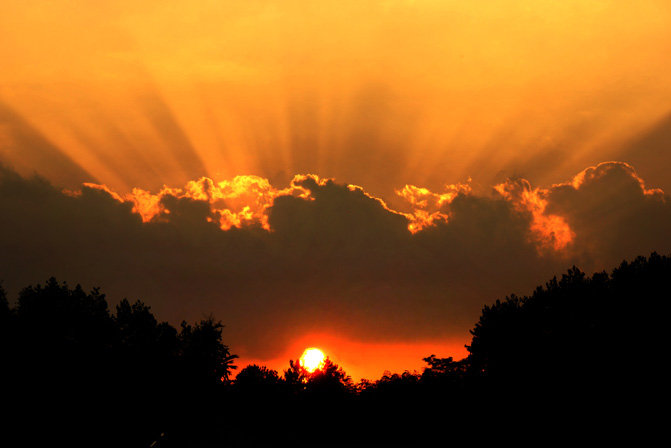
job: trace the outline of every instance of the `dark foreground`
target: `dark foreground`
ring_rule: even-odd
[[[259,366],[246,366],[232,382],[230,378],[235,358],[221,339],[221,324],[213,319],[175,327],[157,321],[148,307],[123,301],[110,313],[104,295],[97,290],[87,293],[51,279],[44,285],[23,289],[13,307],[0,290],[0,348],[3,414],[0,446],[226,447],[235,446],[437,446],[510,441],[521,444],[632,442],[640,446],[665,426],[665,413],[656,411],[668,401],[666,369],[671,270],[671,258],[654,254],[621,265],[611,273],[597,273],[589,277],[575,268],[545,284],[528,297],[510,297],[486,307],[473,330],[468,357],[459,361],[428,356],[424,372],[397,374],[355,384],[339,366],[327,361],[324,368],[311,374],[292,361],[282,374]]]

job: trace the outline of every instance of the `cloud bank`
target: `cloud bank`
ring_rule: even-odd
[[[510,293],[528,293],[535,285],[575,264],[588,271],[610,268],[622,259],[654,251],[671,252],[671,203],[664,191],[647,186],[631,165],[620,162],[605,162],[586,169],[566,182],[546,187],[535,186],[518,177],[492,187],[488,194],[474,194],[468,184],[446,185],[442,192],[408,184],[396,192],[407,205],[404,212],[395,210],[363,188],[312,175],[298,175],[282,189],[257,176],[239,176],[222,182],[203,177],[180,188],[167,187],[155,192],[137,189],[122,195],[100,184],[84,184],[78,191],[63,190],[38,177],[24,178],[7,168],[0,169],[0,276],[9,292],[52,276],[88,287],[101,286],[113,302],[125,297],[145,300],[163,320],[196,319],[211,312],[226,324],[229,341],[236,352],[259,359],[277,356],[293,339],[310,332],[337,334],[356,340],[404,342],[456,337],[465,339],[483,305]]]

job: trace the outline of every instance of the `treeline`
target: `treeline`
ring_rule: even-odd
[[[21,447],[60,441],[69,444],[84,443],[93,446],[149,446],[163,428],[180,425],[192,418],[208,414],[210,402],[216,402],[224,384],[228,382],[236,355],[232,355],[221,338],[222,324],[210,317],[192,325],[185,322],[177,329],[165,322],[158,322],[148,306],[139,301],[132,303],[124,299],[110,312],[105,296],[97,288],[87,294],[79,285],[73,288],[52,278],[43,285],[29,286],[20,292],[15,307],[10,307],[4,290],[0,287],[0,353],[3,405],[10,412],[2,435],[12,434]]]
[[[667,350],[666,322],[671,294],[671,258],[654,253],[622,264],[610,273],[602,272],[589,276],[575,268],[537,288],[529,297],[510,296],[485,307],[472,332],[467,358],[457,360],[428,355],[424,371],[387,374],[378,380],[355,383],[342,368],[327,359],[323,368],[310,373],[293,359],[282,373],[255,364],[246,367],[231,381],[235,357],[221,339],[222,324],[212,318],[190,325],[184,322],[178,329],[157,320],[145,304],[123,301],[111,313],[103,295],[96,289],[88,293],[50,279],[45,285],[25,288],[12,307],[0,288],[0,344],[5,405],[12,410],[11,430],[28,442],[45,435],[34,429],[50,427],[49,437],[75,444],[87,441],[96,446],[265,446],[269,444],[368,446],[378,444],[415,446],[421,443],[443,445],[456,442],[459,436],[500,437],[507,431],[515,434],[593,428],[616,431],[643,417],[650,423],[656,420],[645,403],[652,397],[661,396],[665,370],[661,367]]]
[[[302,414],[307,432],[328,434],[341,444],[350,445],[352,440],[364,441],[364,447],[376,443],[411,446],[422,444],[448,445],[459,441],[473,442],[473,436],[482,441],[505,437],[543,437],[535,443],[549,443],[549,439],[591,434],[603,442],[610,437],[634,436],[639,444],[651,433],[638,430],[664,424],[651,403],[664,401],[669,396],[663,359],[668,351],[668,314],[671,297],[671,257],[654,254],[623,263],[610,273],[601,272],[588,276],[576,267],[540,286],[529,296],[509,296],[483,308],[481,316],[473,329],[467,357],[460,360],[430,356],[424,359],[427,365],[423,371],[388,374],[377,380],[354,383],[334,365],[312,374],[302,371],[302,380],[296,381],[296,363],[282,375],[258,365],[244,368],[232,388],[236,402],[244,409],[246,403],[263,403],[263,407],[287,409],[287,403],[299,403],[294,409],[316,409],[318,414]],[[342,425],[335,432],[332,425],[345,415],[358,424]],[[292,418],[284,419],[278,414],[277,431],[292,424]],[[250,430],[247,441],[259,438]],[[248,409],[248,416],[254,416],[254,409]]]

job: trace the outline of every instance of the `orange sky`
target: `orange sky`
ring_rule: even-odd
[[[238,371],[243,367],[249,364],[264,365],[277,371],[281,375],[289,366],[289,360],[298,360],[305,349],[311,347],[319,348],[326,356],[344,369],[356,383],[363,378],[371,380],[379,379],[387,371],[393,373],[401,373],[406,370],[421,373],[427,364],[421,359],[435,353],[440,357],[452,357],[460,360],[468,354],[464,345],[469,341],[466,337],[462,340],[410,341],[403,343],[369,343],[357,341],[352,341],[336,335],[328,334],[310,333],[296,338],[281,356],[270,359],[256,359],[243,356],[235,363],[239,366]]]
[[[263,219],[273,200],[296,174],[312,174],[359,186],[394,209],[423,219],[443,220],[437,195],[466,190],[485,194],[494,186],[520,209],[534,215],[531,229],[538,244],[561,252],[577,235],[564,217],[546,207],[549,188],[600,162],[616,160],[630,163],[648,186],[671,191],[671,151],[666,151],[671,117],[671,3],[666,0],[561,0],[432,0],[338,1],[104,0],[2,0],[0,10],[0,162],[22,174],[40,173],[60,187],[76,190],[86,181],[113,190],[119,199],[132,198],[150,220],[161,188],[185,188],[207,175],[213,182],[227,182],[228,194],[208,201],[223,201],[234,214],[217,216],[222,228]],[[378,377],[383,371],[421,368],[421,356],[462,356],[468,335],[448,341],[433,339],[363,343],[348,335],[311,335],[299,334],[283,356],[264,360],[279,371],[308,344],[322,348],[354,376]],[[531,184],[505,183],[510,176],[527,179]],[[237,182],[245,183],[245,193],[232,197]],[[430,201],[419,215],[413,201]],[[245,210],[246,201],[264,197]]]
[[[459,1],[264,1],[242,2],[212,1],[32,1],[5,0],[0,7],[0,101],[98,181],[122,190],[181,184],[204,175],[221,179],[249,173],[284,182],[295,174],[309,172],[360,185],[383,197],[406,183],[436,188],[445,183],[464,182],[469,176],[486,186],[514,173],[542,182],[558,182],[589,165],[618,157],[630,141],[669,114],[671,33],[671,7],[667,1],[612,1],[488,0],[475,3]],[[73,182],[36,157],[28,158],[18,151],[3,150],[2,158],[25,172],[37,168],[63,183]],[[649,181],[659,184],[667,179],[650,179],[641,163],[636,166]]]

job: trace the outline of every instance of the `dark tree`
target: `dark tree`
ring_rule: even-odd
[[[411,446],[480,443],[514,437],[544,443],[544,437],[589,432],[601,435],[642,421],[663,428],[662,414],[647,413],[647,399],[663,401],[666,392],[665,363],[669,301],[671,297],[671,258],[654,254],[621,264],[609,274],[602,272],[589,276],[576,267],[525,296],[512,295],[485,307],[472,332],[468,358],[457,360],[429,355],[423,372],[385,373],[378,381],[363,380],[355,386],[345,371],[327,358],[322,367],[310,373],[293,359],[282,375],[263,366],[248,365],[231,381],[235,357],[222,341],[223,324],[211,317],[192,325],[184,322],[178,331],[169,324],[159,322],[145,303],[122,300],[110,316],[105,296],[95,289],[90,292],[50,279],[44,284],[23,289],[13,309],[0,286],[0,347],[3,405],[11,411],[3,436],[20,435],[25,446],[53,444],[138,447],[215,446],[267,446],[271,444],[347,446],[355,442],[361,445]],[[38,434],[48,434],[49,440],[39,440]]]
[[[219,389],[228,378],[235,358],[221,339],[222,324],[210,318],[191,326],[184,323],[179,334],[170,324],[156,320],[149,307],[138,301],[131,305],[126,299],[117,304],[115,315],[110,315],[105,297],[98,288],[87,293],[78,285],[72,288],[51,278],[43,285],[29,286],[21,291],[15,309],[10,308],[4,292],[0,287],[0,354],[2,361],[3,405],[11,411],[4,437],[19,437],[27,447],[45,444],[146,447],[164,431],[176,443],[185,442],[184,434],[198,432],[191,423],[208,421],[223,404]]]
[[[438,358],[433,354],[428,357],[422,359],[429,365],[424,370],[421,376],[421,381],[425,384],[431,383],[445,387],[452,386],[457,387],[461,387],[465,381],[469,372],[470,364],[468,359],[458,361],[454,361],[452,357],[444,358]]]
[[[314,394],[329,396],[341,396],[354,392],[354,385],[350,376],[339,366],[327,357],[324,361],[323,366],[308,374],[307,379],[307,390]]]
[[[210,316],[193,326],[182,321],[179,337],[182,363],[186,366],[189,375],[194,379],[207,383],[228,382],[232,370],[238,369],[233,363],[238,356],[230,353],[229,347],[222,343],[222,330],[224,326],[220,321],[216,321]]]
[[[277,386],[281,381],[277,371],[269,369],[265,366],[260,366],[253,364],[242,369],[235,378],[235,383],[236,387],[250,390],[256,388],[260,388],[264,389]]]
[[[7,342],[7,337],[10,331],[12,325],[13,317],[13,313],[10,307],[7,299],[6,294],[1,282],[0,283],[0,348],[3,343]]]
[[[6,294],[1,282],[0,283],[0,323],[5,323],[9,319],[10,313],[10,309]]]
[[[608,416],[623,415],[640,406],[644,396],[654,396],[662,386],[660,353],[665,352],[667,336],[664,331],[671,293],[671,258],[653,253],[649,258],[639,257],[632,262],[624,262],[609,275],[604,272],[592,274],[591,278],[574,266],[559,279],[555,278],[535,290],[531,296],[520,297],[512,296],[484,308],[479,321],[471,332],[473,336],[469,349],[470,373],[480,381],[480,391],[487,391],[519,406],[560,409],[570,408],[573,413],[601,412]]]

